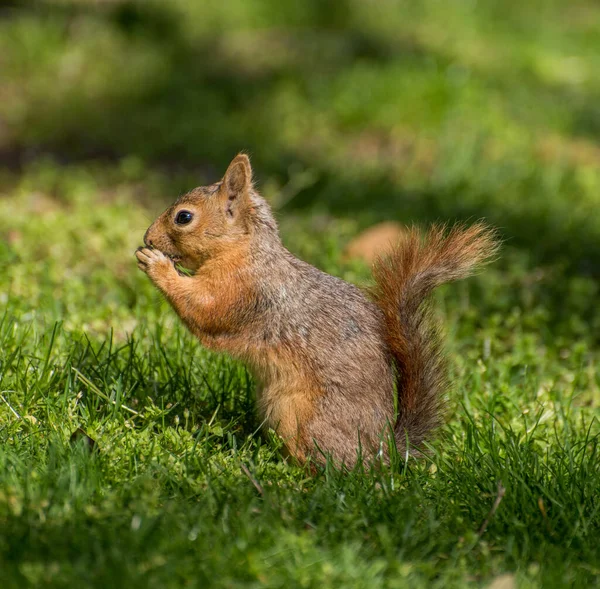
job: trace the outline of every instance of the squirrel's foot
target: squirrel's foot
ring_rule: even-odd
[[[141,247],[136,250],[135,255],[137,259],[138,267],[147,274],[154,283],[160,282],[161,278],[166,278],[172,273],[176,273],[173,261],[167,256],[160,251],[156,249],[145,247]]]

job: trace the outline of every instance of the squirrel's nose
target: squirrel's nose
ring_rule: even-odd
[[[145,245],[149,247],[150,247],[153,245],[152,240],[150,240],[148,236],[149,232],[149,229],[145,232],[143,240]]]

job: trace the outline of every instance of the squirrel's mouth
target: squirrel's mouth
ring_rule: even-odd
[[[159,248],[155,248],[157,249],[164,255],[170,259],[175,263],[177,263],[181,261],[182,260],[182,256],[178,254],[172,253]]]
[[[178,255],[174,254],[171,254],[167,252],[163,252],[164,254],[174,262],[176,263],[181,261],[182,257]]]

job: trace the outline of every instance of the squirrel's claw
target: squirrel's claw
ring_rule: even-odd
[[[143,246],[137,249],[135,253],[138,267],[144,272],[149,273],[154,269],[158,270],[162,266],[169,267],[173,266],[172,262],[167,255],[156,249]]]

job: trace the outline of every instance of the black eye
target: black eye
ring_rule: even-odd
[[[178,212],[175,219],[175,223],[179,225],[184,225],[190,223],[193,218],[193,214],[192,213],[188,211],[183,210],[179,212]]]

